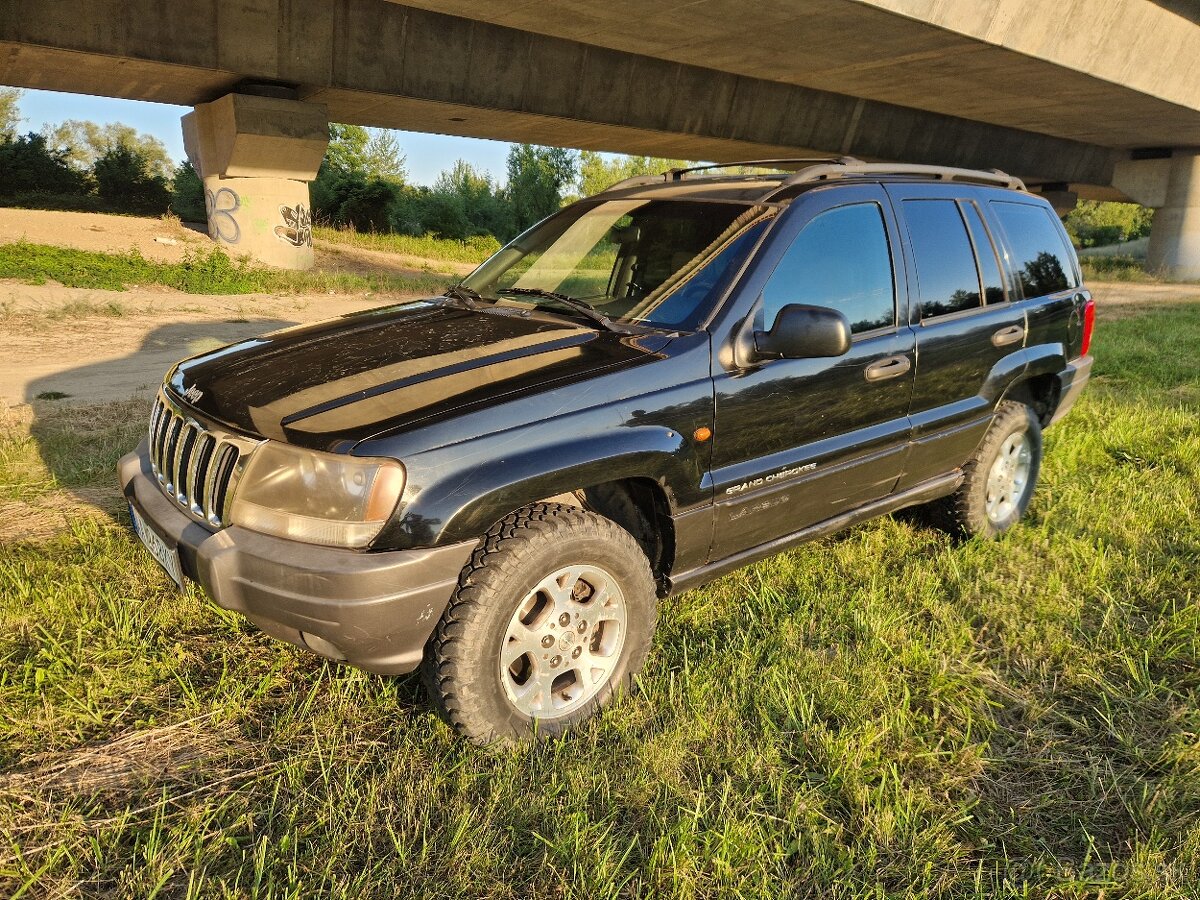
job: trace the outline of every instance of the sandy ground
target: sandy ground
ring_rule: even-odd
[[[120,252],[136,249],[147,259],[169,263],[180,262],[189,251],[208,252],[216,247],[199,225],[182,223],[175,219],[86,213],[0,208],[0,244],[21,241],[93,251]],[[429,272],[467,274],[475,267],[471,264],[383,252],[316,240],[314,244],[317,269],[324,271],[353,273],[424,274]]]
[[[180,224],[179,220],[102,214],[0,208],[0,244],[21,241],[93,251],[123,252],[136,247],[146,258],[160,262],[179,262],[190,248],[208,249],[214,245],[205,235]]]
[[[381,305],[394,298],[345,295],[191,295],[164,288],[146,287],[117,292],[0,280],[0,406],[106,402],[152,392],[173,362],[196,353],[293,324],[319,320]],[[0,208],[0,243],[21,241],[96,251],[138,251],[146,258],[162,262],[178,262],[191,250],[207,252],[215,246],[206,235],[171,219]],[[323,271],[363,273],[420,274],[461,270],[459,264],[319,243],[316,266]]]
[[[152,391],[172,364],[182,358],[289,325],[332,317],[381,305],[383,298],[342,295],[249,295],[227,296],[190,295],[166,289],[146,288],[117,292],[0,282],[0,403],[10,406],[22,403],[37,403],[57,394],[69,395],[54,402],[105,402]]]

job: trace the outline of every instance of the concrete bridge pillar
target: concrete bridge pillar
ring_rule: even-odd
[[[196,107],[182,119],[185,148],[189,159],[204,183],[209,232],[212,239],[229,248],[235,255],[248,255],[256,261],[280,268],[305,269],[313,267],[312,218],[308,183],[315,178],[328,142],[328,113],[324,106],[279,97],[234,92]]]
[[[1156,210],[1152,227],[1147,257],[1147,270],[1170,278],[1189,279],[1200,278],[1200,154],[1193,150],[1176,150],[1169,153],[1155,154],[1152,158],[1132,159],[1119,162],[1114,172],[1113,185],[1131,200]]]
[[[1160,272],[1171,278],[1190,279],[1200,278],[1200,153],[1176,151],[1171,158],[1166,180],[1164,203],[1155,213],[1148,247],[1147,268],[1152,272]]]

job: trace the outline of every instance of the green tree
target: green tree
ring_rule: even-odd
[[[136,149],[117,144],[94,162],[93,173],[99,196],[112,208],[124,211],[144,213],[162,213],[169,207],[170,194],[165,177],[158,172],[154,161],[145,157]]]
[[[393,132],[382,129],[372,129],[363,151],[364,172],[369,177],[397,183],[404,183],[407,177],[406,158]]]
[[[615,156],[587,150],[580,152],[579,167],[579,189],[582,196],[591,196],[604,190],[626,178],[644,175],[656,175],[673,168],[685,167],[693,163],[685,160],[656,158],[644,156]]]
[[[440,174],[433,187],[403,186],[390,214],[390,225],[393,231],[412,235],[433,234],[439,237],[477,243],[482,247],[494,247],[497,236],[507,236],[513,232],[511,208],[506,194],[487,173],[479,171],[461,159]]]
[[[370,135],[367,129],[360,126],[335,123],[329,123],[329,142],[324,161],[331,169],[343,172],[366,173],[367,146],[370,140]]]
[[[172,178],[170,208],[184,222],[206,222],[207,215],[203,182],[189,161],[185,160],[176,170]]]
[[[11,88],[0,88],[0,141],[10,141],[16,138],[21,120],[19,104],[23,92],[19,89]]]
[[[1081,247],[1103,246],[1133,240],[1149,234],[1154,213],[1153,209],[1130,203],[1104,202],[1081,200],[1073,210],[1064,217],[1064,223],[1074,242]]]
[[[392,218],[392,208],[400,196],[406,172],[404,156],[394,136],[383,130],[369,130],[359,126],[330,123],[330,141],[325,157],[311,188],[312,207],[317,220],[336,226],[346,226],[365,231],[388,230]]]
[[[506,192],[512,211],[512,226],[519,233],[559,209],[563,199],[563,189],[577,179],[578,161],[575,152],[562,148],[517,144],[510,149],[507,160],[508,182]]]
[[[43,135],[32,133],[0,142],[0,195],[11,198],[28,193],[59,196],[81,196],[87,193],[87,178],[68,164],[64,151],[50,147]]]
[[[67,120],[59,124],[42,129],[50,145],[66,152],[68,162],[79,171],[91,171],[99,159],[117,148],[123,148],[142,160],[150,174],[166,179],[172,178],[175,167],[162,141],[122,123],[101,124],[83,120]]]

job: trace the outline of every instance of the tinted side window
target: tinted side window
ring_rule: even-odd
[[[981,303],[979,278],[973,250],[958,204],[953,200],[907,200],[902,204],[915,259],[923,319],[978,307]]]
[[[1004,283],[996,249],[984,225],[980,212],[973,202],[968,201],[961,204],[974,245],[985,291],[985,301],[989,304],[1005,301]]]
[[[882,211],[877,204],[868,202],[835,208],[817,215],[797,236],[772,274],[763,291],[766,328],[772,326],[780,308],[793,303],[832,307],[846,315],[855,333],[893,325],[895,318],[895,298],[892,263]]]
[[[1001,224],[1013,254],[1012,265],[1026,298],[1038,297],[1077,286],[1073,264],[1051,212],[1044,207],[1014,202],[992,201],[991,206]]]

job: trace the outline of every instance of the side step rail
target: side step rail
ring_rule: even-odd
[[[729,572],[774,555],[799,544],[820,538],[871,518],[937,499],[952,493],[961,485],[964,475],[960,469],[925,481],[902,492],[885,497],[766,543],[749,548],[731,556],[667,578],[667,595],[672,595],[701,586]]]

